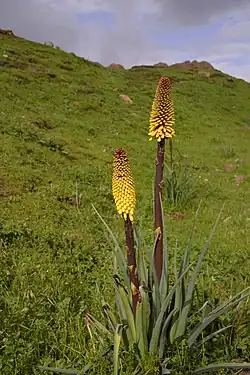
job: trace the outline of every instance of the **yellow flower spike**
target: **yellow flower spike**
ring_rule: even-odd
[[[166,77],[162,77],[159,82],[156,91],[154,99],[150,116],[150,121],[149,134],[148,134],[151,138],[156,138],[158,142],[165,138],[171,138],[175,136],[175,132],[173,128],[175,121],[174,108],[171,93],[171,85],[170,80]]]
[[[132,223],[133,221],[133,216],[135,208],[136,202],[136,196],[132,174],[128,158],[128,155],[126,150],[122,148],[119,148],[115,150],[113,162],[112,190],[113,195],[118,212],[126,221],[128,216]]]

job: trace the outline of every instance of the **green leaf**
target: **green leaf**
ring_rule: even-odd
[[[106,302],[102,303],[102,308],[105,316],[109,324],[110,328],[114,331],[115,331],[116,327],[118,324],[118,322],[111,308]]]
[[[217,330],[209,335],[203,338],[200,344],[196,346],[198,347],[202,345],[210,340],[221,333],[232,327],[232,325],[229,325],[227,326]]]
[[[154,261],[154,255],[157,243],[157,239],[156,237],[154,244],[154,246],[152,254],[151,255],[149,251],[147,248],[147,253],[150,264],[150,273],[153,277],[152,296],[155,312],[156,317],[159,314],[161,305],[160,292],[158,278],[157,278],[155,266]]]
[[[139,276],[140,284],[143,285],[143,284],[148,285],[148,277],[146,264],[145,257],[143,253],[142,244],[142,237],[141,233],[137,227],[138,226],[134,226],[135,234],[135,241],[137,245],[138,263],[137,267]]]
[[[162,276],[160,282],[160,287],[159,285],[161,302],[166,298],[168,292],[168,288],[169,280],[168,281],[169,275],[168,269],[169,267],[169,261],[168,246],[166,233],[166,229],[164,212],[162,200],[160,195],[160,201],[162,220],[162,226],[163,246],[163,257],[162,272]]]
[[[129,291],[130,291],[130,282],[127,270],[127,262],[124,251],[123,250],[120,246],[113,232],[105,221],[101,216],[93,204],[92,205],[92,206],[95,212],[100,219],[104,226],[108,232],[114,244],[114,248],[112,245],[111,247],[117,259],[118,263],[123,275],[123,278]],[[109,239],[107,237],[107,239],[110,243]]]
[[[190,264],[190,265],[183,273],[178,279],[177,281],[171,289],[162,304],[159,315],[158,314],[157,319],[155,325],[153,329],[151,338],[149,351],[151,355],[156,355],[160,336],[161,328],[162,327],[166,312],[170,305],[172,301],[172,298],[175,292],[177,287],[181,281],[185,276],[193,264]]]
[[[123,316],[127,317],[126,318],[126,322],[133,342],[136,342],[136,332],[134,318],[133,312],[131,306],[129,299],[129,296],[125,290],[118,277],[114,277],[115,286],[118,292],[121,299],[121,303],[120,306],[122,310]]]
[[[176,280],[181,275],[183,271],[187,266],[189,262],[191,248],[191,244],[194,232],[195,227],[198,217],[199,212],[201,205],[201,200],[197,209],[192,227],[190,232],[187,246],[184,255],[182,259],[180,269],[178,274],[177,271],[177,254],[178,242],[176,242],[175,254],[174,261],[175,276]],[[175,295],[175,304],[174,309],[176,310],[177,316],[180,314],[184,304],[184,302],[186,298],[186,291],[185,286],[186,280],[186,276],[182,281],[182,282],[177,288]],[[175,339],[176,335],[177,328],[178,330],[179,321],[178,317],[175,317],[170,333],[170,340],[171,344]]]
[[[141,371],[142,370],[140,366],[138,365],[134,371],[133,371],[132,375],[138,375]],[[148,372],[144,374],[145,375],[149,374],[148,373]]]
[[[159,358],[162,359],[165,352],[165,347],[167,343],[167,336],[166,332],[169,325],[173,316],[176,312],[177,311],[173,309],[168,315],[165,321],[161,330],[159,345]]]
[[[218,216],[214,226],[206,243],[198,259],[190,281],[188,287],[187,294],[185,300],[184,307],[180,313],[180,314],[177,321],[175,322],[176,326],[174,326],[173,331],[171,335],[171,343],[172,343],[178,338],[184,335],[186,328],[188,316],[190,309],[193,293],[196,282],[196,281],[201,264],[206,254],[211,242],[218,224],[224,205],[223,206]]]
[[[199,323],[193,330],[190,335],[188,339],[188,346],[191,347],[194,343],[197,338],[204,329],[216,319],[220,316],[225,313],[231,308],[232,308],[237,305],[237,304],[243,300],[247,299],[250,295],[250,293],[247,294],[242,296],[246,291],[250,289],[250,287],[249,287],[244,290],[238,293],[232,298],[225,302],[215,309],[206,317],[205,318],[202,323]]]
[[[44,366],[38,366],[39,369],[43,371],[48,371],[61,374],[74,375],[79,375],[80,373],[80,371],[73,370],[69,370],[65,369],[55,368]]]
[[[191,374],[196,375],[220,369],[231,369],[235,370],[246,369],[250,369],[250,363],[240,363],[242,364],[236,363],[223,363],[219,364],[211,364],[205,367],[197,369]]]
[[[102,353],[98,356],[97,357],[95,361],[86,365],[82,370],[72,370],[66,369],[54,368],[46,366],[38,366],[39,369],[43,371],[50,371],[56,373],[67,375],[85,375],[93,366],[96,361],[110,353],[110,352],[113,348],[113,345],[110,346],[101,352]]]
[[[136,316],[136,337],[138,345],[139,350],[142,358],[147,352],[148,350],[148,332],[150,316],[150,308],[148,294],[147,292],[146,294],[143,288],[144,287],[140,287],[141,303],[137,305]]]
[[[122,324],[118,324],[116,327],[114,335],[114,350],[113,354],[114,368],[114,375],[118,375],[119,367],[119,350],[122,334],[122,330],[124,329],[124,325]]]
[[[203,314],[203,316],[207,315],[206,312],[207,311],[209,311],[209,314],[212,310],[213,306],[210,301],[206,300],[208,301],[205,301],[205,302],[200,309],[194,312],[193,313],[190,317],[190,320],[192,320],[198,315]]]
[[[112,310],[110,305],[104,300],[103,295],[100,291],[98,284],[96,285],[98,296],[101,300],[102,310],[104,315],[107,320],[110,327],[112,331],[114,331],[118,323],[116,318]]]
[[[183,283],[184,281],[184,277],[181,282],[178,285],[175,292],[175,302],[174,306],[175,314],[173,321],[172,327],[170,331],[170,342],[174,342],[175,333],[178,326],[178,315],[180,311],[181,311],[183,306],[185,295],[185,291]],[[177,252],[178,244],[176,244],[174,258],[174,262],[175,278],[177,283],[177,281],[179,276],[180,276],[182,272],[181,269],[178,276],[177,269]],[[176,319],[177,316],[177,321]]]
[[[104,235],[111,248],[113,252],[114,264],[114,274],[118,274],[118,269],[120,269],[127,287],[129,286],[129,279],[127,269],[127,260],[125,256],[125,253],[119,244],[118,241],[117,242],[112,244],[113,238],[111,242],[109,235],[104,229]],[[115,239],[114,233],[113,235],[114,240]]]
[[[90,325],[98,331],[109,337],[112,337],[112,335],[110,331],[101,323],[95,318],[90,314],[88,314],[90,313],[86,314],[88,321],[89,325]]]
[[[121,297],[117,288],[115,288],[115,294],[116,304],[120,320],[124,325],[125,326],[126,324],[126,328],[127,328],[127,323],[126,313],[123,307],[123,305]],[[128,329],[125,329],[122,332],[123,343],[125,347],[126,350],[129,350],[129,342],[132,340],[130,332]]]

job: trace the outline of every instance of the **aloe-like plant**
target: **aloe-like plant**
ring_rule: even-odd
[[[116,305],[115,311],[102,299],[102,310],[107,321],[107,325],[89,323],[89,329],[98,331],[99,335],[107,336],[106,329],[113,335],[114,351],[114,375],[118,375],[119,349],[121,342],[126,350],[134,346],[139,368],[145,356],[152,356],[158,359],[161,374],[166,374],[171,370],[166,367],[168,363],[164,358],[167,349],[171,348],[177,342],[183,340],[187,341],[189,348],[204,343],[223,332],[219,329],[206,337],[203,332],[218,318],[250,296],[250,287],[237,294],[232,298],[211,310],[205,311],[206,301],[202,308],[197,307],[197,312],[192,309],[194,290],[201,264],[206,254],[220,217],[218,217],[213,229],[196,262],[190,263],[191,242],[198,213],[198,209],[188,243],[182,258],[180,267],[175,263],[175,280],[170,285],[169,278],[170,267],[168,260],[168,249],[165,237],[162,270],[162,278],[160,284],[157,279],[153,256],[155,249],[151,252],[144,248],[138,231],[135,227],[138,256],[138,273],[140,296],[140,302],[138,302],[135,317],[133,314],[131,289],[126,266],[126,259],[122,248],[112,231],[95,208],[96,212],[113,242],[114,267],[114,281]],[[190,317],[194,314],[200,314],[203,318],[192,330],[190,329],[192,322]],[[223,367],[223,364],[208,367],[209,371],[219,366]],[[230,364],[236,368],[240,368],[238,364]],[[204,370],[198,369],[196,373],[206,372]],[[163,222],[163,233],[165,233],[165,227]]]

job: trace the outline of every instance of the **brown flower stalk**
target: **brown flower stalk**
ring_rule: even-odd
[[[163,238],[162,234],[163,228],[163,222],[161,206],[164,164],[165,142],[166,137],[170,142],[171,161],[172,159],[172,139],[175,135],[175,132],[173,128],[175,120],[173,103],[171,93],[171,85],[170,80],[166,77],[162,77],[158,84],[155,95],[150,116],[150,122],[149,135],[152,137],[149,139],[156,138],[158,143],[157,146],[156,169],[155,182],[154,218],[154,223],[156,244],[154,258],[156,273],[159,283],[162,275],[163,251]]]
[[[128,266],[128,270],[130,278],[132,295],[132,308],[135,315],[137,303],[140,302],[139,284],[138,279],[136,261],[136,255],[134,242],[133,223],[133,218],[136,202],[136,194],[135,192],[131,169],[129,163],[127,151],[122,148],[115,149],[113,164],[112,190],[118,213],[124,218],[126,247]]]

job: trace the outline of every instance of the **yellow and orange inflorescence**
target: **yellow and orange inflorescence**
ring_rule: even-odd
[[[126,150],[122,148],[117,148],[114,153],[113,166],[112,187],[112,191],[118,213],[126,220],[128,216],[132,223],[136,202],[136,196],[132,174],[128,158],[128,155]]]
[[[159,81],[156,91],[155,95],[150,116],[150,126],[149,130],[150,140],[155,137],[159,143],[163,138],[171,138],[175,136],[174,125],[175,122],[174,107],[171,94],[171,84],[170,80],[166,77],[162,77]]]

